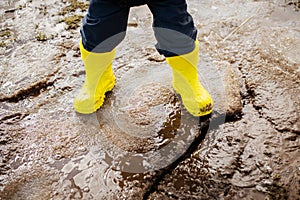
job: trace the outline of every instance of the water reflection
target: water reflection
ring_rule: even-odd
[[[171,73],[168,65],[158,65],[156,66],[145,66],[142,68],[131,69],[130,73],[126,74],[120,79],[119,83],[122,87],[116,86],[108,101],[98,113],[97,111],[97,116],[100,126],[103,131],[101,132],[114,147],[111,154],[115,154],[114,160],[115,168],[124,172],[135,173],[143,173],[149,171],[153,171],[164,168],[172,163],[183,154],[194,140],[200,133],[199,128],[199,117],[192,117],[182,106],[179,99],[172,89],[171,82]]]

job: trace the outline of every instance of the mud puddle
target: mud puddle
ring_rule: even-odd
[[[179,98],[172,89],[170,68],[153,47],[156,42],[151,30],[151,14],[145,6],[132,9],[126,38],[119,47],[113,66],[117,79],[116,85],[101,109],[92,115],[80,115],[75,113],[71,103],[84,80],[84,73],[78,50],[79,30],[66,28],[65,17],[83,15],[84,9],[79,7],[66,14],[59,14],[66,7],[76,1],[55,1],[50,4],[24,0],[12,5],[10,1],[1,1],[1,38],[6,44],[1,50],[0,134],[1,138],[0,195],[2,199],[178,199],[299,199],[299,55],[299,13],[282,1],[250,1],[246,3],[238,0],[207,2],[189,1],[190,9],[199,30],[200,51],[199,74],[201,81],[211,93],[215,102],[215,110],[218,115],[207,128],[206,136],[193,143],[199,137],[201,120],[189,116],[182,106]],[[184,154],[191,144],[196,146],[183,158],[177,159]],[[4,34],[8,27],[11,34]]]
[[[170,198],[199,199],[293,199],[299,198],[299,150],[299,100],[294,96],[299,93],[299,59],[295,54],[299,49],[299,24],[300,14],[292,7],[285,7],[283,2],[249,2],[245,5],[236,1],[231,1],[238,9],[231,9],[228,5],[204,3],[205,13],[198,21],[202,19],[199,39],[204,41],[204,51],[209,51],[213,61],[217,64],[226,62],[239,69],[239,73],[243,80],[241,91],[243,98],[243,115],[241,119],[221,125],[218,129],[208,133],[205,139],[191,156],[176,167],[172,173],[168,174],[150,197],[150,199],[166,199]],[[204,29],[209,26],[209,30]]]

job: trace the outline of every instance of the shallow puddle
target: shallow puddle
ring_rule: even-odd
[[[172,89],[171,69],[153,47],[156,43],[151,26],[151,15],[146,7],[134,8],[129,20],[127,36],[118,48],[118,53],[113,65],[117,80],[115,88],[108,95],[102,108],[92,115],[75,114],[71,102],[85,77],[77,46],[79,30],[66,31],[63,23],[55,22],[66,16],[58,16],[58,11],[68,4],[64,1],[45,4],[41,1],[21,1],[23,8],[15,9],[14,1],[0,1],[1,14],[0,21],[5,19],[0,34],[4,34],[9,22],[10,40],[18,33],[18,41],[11,40],[7,49],[3,48],[1,71],[1,95],[3,100],[0,105],[1,156],[1,190],[0,197],[16,199],[117,199],[138,196],[140,200],[153,184],[158,172],[163,171],[183,155],[199,135],[202,121],[197,117],[193,117],[184,109],[179,96]],[[203,142],[197,141],[198,149],[169,172],[156,186],[153,192],[169,199],[172,197],[190,199],[197,196],[219,199],[262,199],[276,190],[285,195],[285,187],[289,190],[291,198],[296,196],[299,170],[299,108],[299,74],[300,70],[299,43],[300,12],[294,12],[293,7],[284,7],[277,1],[251,1],[229,0],[210,2],[189,1],[189,7],[199,30],[200,51],[199,76],[201,83],[210,91],[215,103],[215,111]],[[39,32],[55,36],[45,41],[37,41],[35,35]],[[280,173],[283,185],[271,182]],[[241,117],[225,122],[225,115],[236,116]],[[22,98],[11,102],[4,100],[13,98],[16,93]],[[83,14],[81,9],[68,14]]]
[[[97,117],[101,128],[101,132],[120,153],[116,159],[121,164],[117,168],[125,172],[138,173],[160,169],[169,165],[184,153],[194,139],[199,133],[198,127],[199,123],[199,118],[190,116],[182,107],[181,103],[171,87],[171,72],[167,65],[156,65],[152,66],[145,66],[132,69],[120,79],[118,83],[121,87],[117,86],[110,95],[108,100],[103,107],[97,113]]]

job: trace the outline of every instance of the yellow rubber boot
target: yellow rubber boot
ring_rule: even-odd
[[[190,53],[178,56],[170,57],[166,58],[167,62],[168,62],[172,69],[172,73],[173,79],[172,84],[175,91],[180,95],[184,105],[188,112],[194,116],[202,116],[207,115],[211,113],[213,108],[213,102],[211,97],[207,90],[200,84],[198,77],[197,69],[197,65],[199,60],[199,54],[198,56],[199,49],[199,45],[196,39],[195,45],[195,49]]]
[[[87,51],[83,46],[80,40],[80,47],[81,57],[83,61],[85,69],[86,74],[85,81],[82,87],[77,96],[74,100],[74,107],[77,112],[84,114],[89,114],[94,112],[102,106],[105,97],[105,93],[112,90],[115,84],[116,79],[113,72],[112,67],[112,62],[115,55],[116,51],[115,49],[110,52],[104,53],[96,53]]]

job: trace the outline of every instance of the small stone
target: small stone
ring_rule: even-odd
[[[60,160],[62,157],[62,155],[58,154],[57,153],[54,157],[55,160]]]
[[[88,186],[87,186],[83,188],[83,192],[89,192],[90,190]]]
[[[273,183],[269,180],[264,180],[263,183],[264,186],[268,186],[272,184]]]
[[[84,147],[80,147],[79,146],[78,151],[83,152],[85,152],[87,149]]]
[[[266,189],[263,187],[259,185],[258,185],[255,187],[257,191],[262,192],[266,192]]]
[[[273,170],[272,169],[270,166],[266,166],[265,169],[267,173],[272,173]]]

